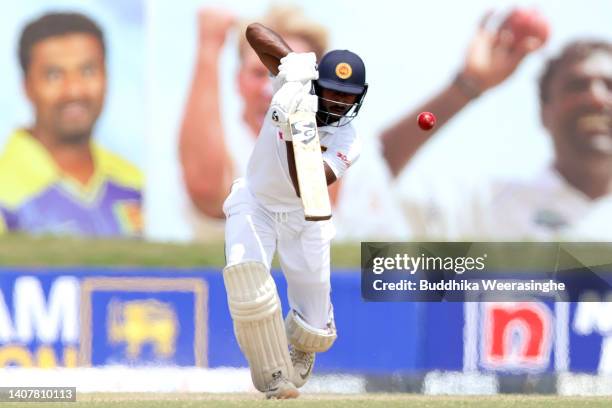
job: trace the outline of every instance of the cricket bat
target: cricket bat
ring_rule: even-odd
[[[330,219],[332,215],[320,143],[318,134],[315,113],[298,111],[290,115],[289,120],[299,188],[306,220],[317,221]]]

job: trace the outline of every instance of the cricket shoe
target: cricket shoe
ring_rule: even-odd
[[[279,377],[274,378],[271,383],[267,386],[265,391],[265,395],[267,399],[290,399],[297,398],[300,394],[294,384],[286,378],[281,376],[277,376]]]
[[[292,362],[294,370],[294,374],[293,383],[298,388],[303,386],[308,380],[312,372],[315,360],[315,352],[305,352],[298,349],[291,345],[290,348],[290,355]]]

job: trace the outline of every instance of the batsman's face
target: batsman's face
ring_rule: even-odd
[[[47,38],[37,43],[32,48],[30,61],[25,80],[26,93],[36,112],[36,125],[48,129],[49,134],[57,136],[64,142],[77,143],[90,138],[93,127],[102,110],[106,88],[106,80],[104,54],[101,44],[94,35],[77,33]]]
[[[320,105],[319,109],[333,114],[338,116],[342,116],[348,113],[358,98],[358,95],[350,94],[322,88],[319,100]]]
[[[544,122],[553,137],[556,151],[561,160],[580,160],[585,166],[590,161],[601,159],[612,161],[612,54],[604,52],[596,52],[583,60],[568,64],[560,69],[551,80],[550,87],[550,100],[543,108],[543,114]]]

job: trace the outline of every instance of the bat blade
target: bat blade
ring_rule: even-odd
[[[298,111],[292,114],[289,119],[298,181],[300,195],[304,209],[306,220],[317,221],[330,219],[332,215],[320,143],[316,123],[316,118],[314,113]]]

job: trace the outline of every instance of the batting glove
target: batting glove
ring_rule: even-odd
[[[299,103],[296,110],[306,112],[312,113],[316,113],[318,109],[318,99],[317,95],[310,94],[309,91],[304,94]]]
[[[272,99],[270,110],[271,119],[276,126],[280,128],[286,141],[292,141],[289,123],[289,119],[290,115],[298,110],[309,112],[316,112],[317,106],[317,99],[316,95],[311,95],[310,90],[311,86],[310,81],[305,85],[299,82],[287,82],[275,93]]]
[[[279,70],[279,75],[283,74],[287,82],[297,81],[299,82],[306,83],[307,81],[316,80],[319,78],[319,74],[317,70],[316,57],[313,52],[303,53],[295,53],[290,53],[280,60],[281,63],[278,68]]]
[[[284,72],[279,72],[279,74],[272,78],[272,95],[276,94],[285,83],[287,83],[286,77],[286,73]]]

